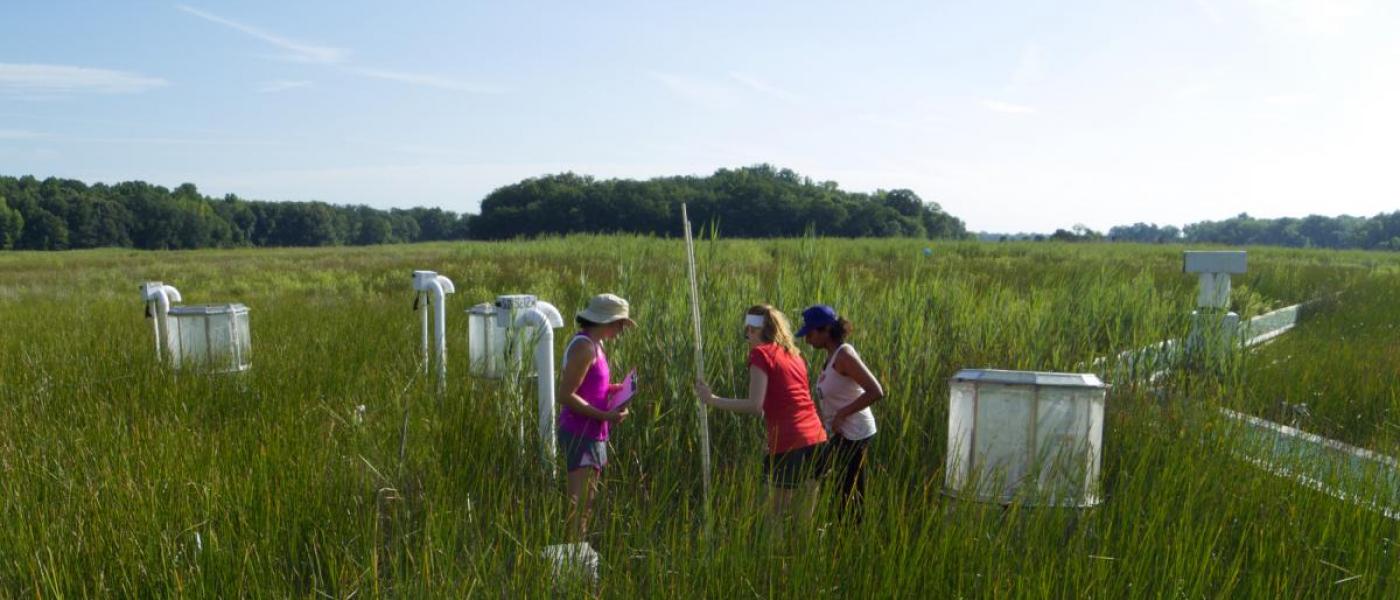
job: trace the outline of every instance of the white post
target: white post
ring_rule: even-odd
[[[552,477],[556,476],[555,464],[557,453],[555,434],[555,381],[553,367],[554,328],[563,327],[563,317],[556,308],[548,302],[538,301],[535,306],[520,313],[516,319],[516,327],[534,327],[540,333],[535,346],[534,356],[537,379],[538,408],[537,419],[541,448],[541,455]]]
[[[432,284],[435,306],[437,359],[438,375],[438,391],[442,392],[445,388],[447,367],[446,362],[446,303],[445,294],[455,292],[455,288],[450,280],[443,276],[437,276]]]
[[[152,317],[153,330],[155,338],[155,352],[158,363],[163,361],[162,345],[161,340],[161,322],[162,318],[159,310],[152,310],[155,308],[154,303],[148,302],[148,311],[152,312]]]
[[[1247,256],[1245,251],[1185,251],[1183,255],[1183,272],[1199,274],[1198,307],[1193,313],[1192,329],[1187,344],[1187,352],[1199,356],[1203,353],[1212,362],[1224,357],[1235,340],[1239,319],[1237,314],[1229,311],[1231,286],[1230,275],[1245,273],[1247,268]]]
[[[437,370],[437,389],[439,393],[445,391],[446,373],[446,294],[455,293],[455,288],[451,280],[432,271],[415,271],[413,275],[414,288],[419,292],[420,303],[423,299],[428,299],[433,306],[435,325],[435,343]],[[424,358],[424,373],[429,372],[428,310],[424,306],[422,320],[422,351]]]
[[[423,373],[428,375],[430,368],[429,332],[430,328],[429,324],[430,318],[429,309],[427,305],[430,303],[429,294],[425,292],[418,292],[418,302],[421,308],[421,349],[420,353]]]
[[[167,319],[172,300],[176,302],[183,301],[180,292],[174,287],[158,281],[144,283],[141,287],[143,298],[152,314],[156,354],[158,361],[164,361],[164,355],[162,349],[162,337],[170,336],[169,328]],[[168,339],[165,345],[173,351],[173,345]]]

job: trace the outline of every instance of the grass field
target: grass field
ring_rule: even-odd
[[[1246,317],[1311,298],[1327,297],[1298,328],[1246,358],[1225,378],[1171,377],[1161,387],[1119,384],[1109,394],[1101,507],[1082,511],[968,504],[941,495],[949,375],[963,367],[1070,370],[1095,358],[1186,334],[1197,282],[1180,271],[1180,246],[937,243],[926,258],[923,241],[704,241],[697,246],[710,382],[718,394],[737,394],[745,369],[740,312],[754,302],[769,301],[791,314],[816,301],[834,304],[856,323],[854,342],[884,384],[867,520],[858,530],[820,523],[775,550],[762,541],[762,430],[757,418],[710,412],[715,471],[711,527],[704,527],[683,244],[675,241],[621,237],[575,237],[532,242],[435,244],[395,247],[167,252],[0,253],[0,596],[539,597],[556,590],[538,550],[563,539],[563,494],[536,459],[533,383],[506,385],[467,377],[465,308],[504,293],[535,293],[571,316],[592,293],[611,291],[631,299],[640,327],[609,349],[616,369],[638,368],[644,388],[630,419],[615,431],[593,543],[604,559],[596,592],[605,597],[1396,597],[1400,523],[1269,474],[1233,458],[1213,407],[1222,405],[1281,420],[1285,404],[1308,403],[1312,414],[1297,426],[1386,453],[1400,453],[1399,254],[1251,249],[1249,274],[1235,278],[1234,306]],[[176,375],[157,365],[137,285],[159,279],[179,287],[187,303],[242,302],[252,309],[254,368],[239,376]],[[436,270],[457,282],[449,307],[449,383],[441,399],[418,367],[418,324],[409,277],[413,269]],[[398,461],[403,415],[409,422],[406,460]]]

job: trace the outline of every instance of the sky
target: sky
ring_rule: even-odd
[[[0,174],[113,182],[137,179],[171,187],[190,181],[206,194],[389,207],[428,206],[473,213],[490,191],[528,177],[568,171],[603,178],[651,178],[768,163],[853,191],[907,188],[964,220],[972,230],[1046,232],[1080,223],[1099,230],[1136,222],[1180,225],[1235,216],[1373,215],[1400,207],[1400,2],[1357,0],[1255,0],[879,2],[573,2],[191,1],[5,0],[0,23]]]

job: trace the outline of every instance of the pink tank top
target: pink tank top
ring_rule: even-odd
[[[606,411],[610,379],[610,370],[601,342],[591,340],[582,332],[578,332],[571,340],[564,352],[564,367],[567,366],[569,351],[575,343],[588,343],[594,348],[595,360],[586,373],[576,392],[579,397],[598,410]],[[609,422],[597,420],[576,413],[564,404],[559,417],[559,427],[573,434],[589,439],[604,441],[608,439]]]

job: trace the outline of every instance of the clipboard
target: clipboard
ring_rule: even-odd
[[[624,380],[620,389],[608,398],[608,412],[615,411],[627,405],[635,395],[637,388],[637,372],[635,366]]]

